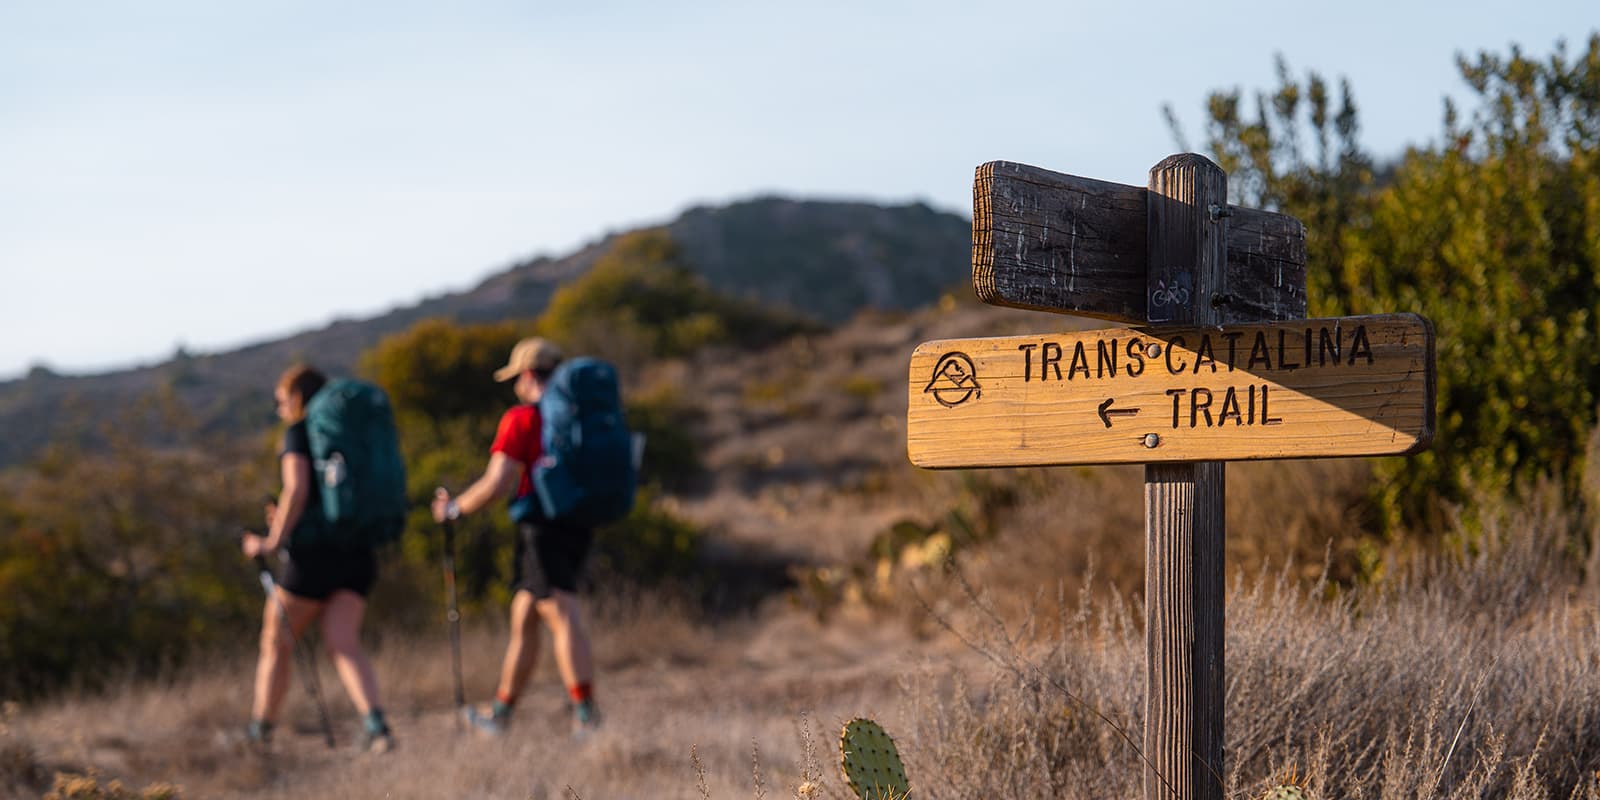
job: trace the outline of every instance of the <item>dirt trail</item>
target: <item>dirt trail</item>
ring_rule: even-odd
[[[976,668],[974,656],[944,639],[918,639],[900,622],[874,622],[862,613],[847,613],[822,626],[799,610],[775,606],[759,617],[697,632],[695,642],[673,641],[654,657],[634,655],[622,663],[607,663],[606,649],[626,650],[612,635],[597,634],[601,670],[598,683],[606,724],[581,742],[571,735],[562,696],[547,659],[506,736],[492,740],[461,730],[449,705],[448,666],[430,641],[399,654],[386,647],[377,660],[400,749],[386,757],[355,754],[356,726],[331,671],[323,671],[323,691],[333,704],[340,748],[330,752],[323,743],[314,712],[298,679],[270,757],[249,754],[236,735],[245,699],[219,676],[201,675],[168,688],[146,688],[108,701],[98,714],[87,702],[70,704],[16,720],[11,736],[25,736],[46,769],[89,770],[137,787],[161,780],[181,785],[185,797],[307,798],[513,798],[578,797],[700,797],[696,759],[711,797],[757,797],[757,768],[765,796],[789,797],[804,779],[820,773],[829,792],[838,791],[835,736],[840,724],[851,716],[870,715],[903,736],[910,735],[907,676]],[[468,636],[469,699],[482,699],[502,643],[487,632]],[[810,729],[810,766],[802,727]]]

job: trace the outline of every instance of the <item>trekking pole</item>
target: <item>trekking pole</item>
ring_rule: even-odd
[[[327,746],[331,749],[336,747],[331,720],[321,694],[319,681],[317,677],[315,656],[311,652],[308,647],[293,647],[297,652],[302,654],[302,671],[306,688],[317,708],[321,726]],[[277,606],[282,624],[287,629],[291,638],[297,640],[292,628],[292,624],[286,607],[276,591],[276,584],[269,566],[263,556],[257,555],[254,560],[259,572],[259,578],[264,590],[271,601]]]
[[[447,594],[447,618],[452,654],[452,666],[454,701],[458,710],[465,707],[460,648],[460,636],[454,556],[454,526],[452,521],[447,520],[442,523],[444,544],[443,563],[444,578]]]

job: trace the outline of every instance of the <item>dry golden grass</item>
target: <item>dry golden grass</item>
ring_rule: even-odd
[[[1077,595],[1084,575],[1095,575],[1099,588],[1136,596],[1142,590],[1144,575],[1143,467],[1056,468],[1029,478],[1041,487],[1005,518],[1004,542],[977,555],[968,568],[976,583],[998,588],[991,599],[1009,620],[1041,590]],[[1348,581],[1356,547],[1369,539],[1356,516],[1371,473],[1368,462],[1357,460],[1229,464],[1227,475],[1226,562],[1230,570],[1254,572],[1267,565],[1292,564],[1298,578],[1312,581],[1322,575],[1325,563],[1333,565],[1332,579]]]
[[[116,779],[131,787],[170,780],[188,797],[495,798],[563,797],[569,787],[582,797],[699,797],[688,755],[695,746],[713,796],[752,796],[758,768],[764,792],[783,797],[808,779],[834,782],[827,740],[836,722],[865,711],[906,725],[895,713],[903,658],[899,630],[846,619],[824,630],[803,615],[781,614],[779,620],[727,622],[714,631],[692,623],[674,604],[642,598],[606,609],[595,627],[604,728],[584,742],[572,739],[562,693],[547,654],[508,737],[486,740],[458,728],[450,701],[449,653],[444,631],[387,631],[375,658],[389,715],[399,739],[399,751],[379,758],[350,752],[359,729],[355,715],[326,662],[318,673],[336,725],[339,750],[324,748],[313,707],[296,676],[271,758],[253,756],[237,740],[248,711],[249,654],[197,666],[162,682],[123,685],[99,697],[65,700],[12,714],[0,739],[1,764],[0,795],[37,796],[56,772]],[[504,642],[500,624],[480,623],[465,631],[464,650],[469,701],[489,699]],[[809,772],[798,727],[803,714],[811,720],[814,751]]]
[[[1509,508],[1484,531],[1479,549],[1464,555],[1416,560],[1383,584],[1334,592],[1328,584],[1299,582],[1294,569],[1237,576],[1227,597],[1226,789],[1229,797],[1254,797],[1292,775],[1322,798],[1592,798],[1600,796],[1600,630],[1594,606],[1573,600],[1579,577],[1566,550],[1577,519],[1573,512],[1537,499]],[[992,673],[951,690],[931,682],[915,693],[919,726],[907,747],[913,772],[923,774],[929,797],[1128,797],[1140,794],[1142,763],[1120,728],[1139,742],[1143,710],[1143,636],[1137,603],[1108,600],[1052,604],[1054,618],[1013,624],[1002,618],[982,592],[973,590],[966,605],[949,615],[953,627],[991,658]]]
[[[384,758],[324,750],[310,705],[297,682],[274,757],[247,757],[230,739],[247,710],[247,654],[194,667],[161,683],[131,683],[104,695],[9,711],[0,741],[0,786],[27,797],[55,772],[89,773],[136,788],[169,780],[191,797],[491,798],[788,797],[804,784],[815,797],[844,797],[833,738],[838,723],[857,714],[875,718],[897,737],[918,797],[1128,797],[1140,793],[1140,758],[1119,729],[1139,741],[1143,691],[1143,642],[1137,598],[1115,590],[1084,591],[1079,602],[1056,602],[1057,573],[1028,559],[1070,544],[1079,527],[1039,525],[1026,534],[1013,527],[964,561],[961,574],[989,588],[966,595],[957,581],[922,580],[914,587],[972,647],[940,635],[917,636],[893,614],[852,605],[826,625],[778,605],[741,620],[699,624],[682,608],[648,597],[606,603],[595,626],[607,727],[585,742],[571,739],[551,666],[544,663],[511,736],[487,741],[458,730],[450,706],[448,651],[443,631],[387,631],[376,659],[402,749]],[[1227,797],[1248,798],[1293,775],[1318,798],[1593,798],[1600,755],[1600,637],[1593,608],[1573,602],[1579,576],[1565,547],[1577,516],[1537,497],[1494,518],[1471,555],[1417,559],[1378,585],[1340,590],[1302,579],[1296,566],[1236,574],[1228,596]],[[486,620],[468,628],[464,647],[470,696],[487,698],[503,641],[500,623]],[[326,666],[321,673],[345,744],[355,737],[355,718]],[[1056,497],[1063,510],[1138,478],[1114,474]],[[1050,598],[1050,619],[1027,618],[1024,596]]]
[[[486,741],[457,727],[444,626],[371,632],[383,694],[401,749],[385,758],[351,754],[358,723],[329,666],[319,672],[344,747],[329,753],[297,677],[272,757],[249,756],[236,742],[247,711],[254,647],[244,631],[236,651],[156,681],[129,681],[100,695],[64,697],[0,716],[0,796],[37,797],[59,771],[140,788],[170,780],[189,798],[639,798],[845,797],[834,739],[839,723],[858,715],[876,718],[897,738],[917,797],[1138,797],[1142,765],[1120,729],[1140,739],[1144,672],[1140,604],[1143,569],[1142,473],[1137,467],[921,473],[904,462],[905,356],[922,339],[1060,329],[1073,321],[954,301],[915,316],[867,316],[837,332],[770,353],[659,366],[658,378],[694,388],[703,409],[707,486],[666,502],[707,529],[718,548],[755,548],[868,580],[870,590],[840,597],[828,623],[780,601],[714,620],[660,596],[594,597],[598,688],[607,726],[582,743],[569,736],[562,694],[547,656],[508,736]],[[1507,507],[1481,536],[1434,536],[1488,542],[1469,557],[1398,560],[1373,587],[1347,582],[1352,566],[1384,553],[1358,516],[1371,473],[1364,461],[1240,463],[1228,467],[1228,638],[1227,797],[1250,798],[1292,774],[1318,798],[1597,798],[1594,777],[1600,762],[1600,642],[1593,608],[1573,603],[1578,577],[1566,545],[1585,520],[1543,498]],[[928,560],[876,561],[871,544],[898,521],[933,526],[958,506],[987,537],[955,553],[975,598]],[[489,697],[504,644],[503,618],[468,624],[463,649],[469,700]],[[988,489],[1007,502],[972,505]]]

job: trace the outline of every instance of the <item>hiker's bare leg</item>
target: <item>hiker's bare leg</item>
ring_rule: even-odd
[[[499,698],[517,698],[526,684],[537,661],[539,646],[539,617],[534,612],[535,601],[532,594],[525,590],[517,590],[511,604],[511,625],[510,638],[503,662],[498,694]]]
[[[265,604],[252,710],[252,718],[270,722],[275,720],[288,688],[292,666],[292,653],[295,642],[322,609],[322,603],[292,595],[280,588],[274,588],[277,599],[268,598]],[[283,615],[288,615],[288,625],[284,624]]]
[[[338,674],[358,712],[364,715],[372,709],[380,706],[375,672],[360,643],[360,630],[366,602],[359,594],[346,590],[337,590],[329,598],[322,619],[323,639],[332,656]]]
[[[592,682],[593,674],[592,653],[579,599],[575,594],[554,588],[551,597],[537,602],[538,614],[551,629],[555,659],[565,686],[571,687]]]

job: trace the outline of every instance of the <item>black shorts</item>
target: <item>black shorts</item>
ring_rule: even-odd
[[[512,587],[513,592],[525,590],[540,600],[550,597],[553,589],[575,593],[593,542],[593,531],[589,528],[569,527],[547,522],[519,523],[514,573]]]
[[[298,597],[320,601],[326,599],[337,590],[348,590],[366,598],[375,582],[377,573],[376,554],[371,548],[353,550],[312,550],[291,554],[287,561],[280,584],[287,592]]]

